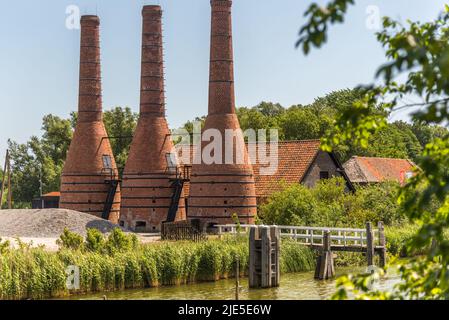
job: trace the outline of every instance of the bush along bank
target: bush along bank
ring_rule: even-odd
[[[226,238],[222,240],[210,240],[196,243],[190,242],[164,242],[144,245],[139,244],[135,235],[126,235],[117,228],[106,238],[96,230],[89,230],[86,239],[66,231],[61,237],[59,243],[62,248],[57,252],[48,252],[43,248],[32,248],[23,244],[17,249],[9,249],[3,246],[0,258],[0,299],[39,299],[87,293],[159,286],[185,284],[197,281],[212,281],[235,276],[235,266],[238,259],[242,276],[245,276],[248,268],[249,255],[247,238]],[[283,273],[309,271],[314,267],[314,255],[309,248],[297,245],[285,239],[281,246],[281,269]],[[69,266],[79,267],[79,288],[75,290],[67,290],[67,275],[66,271]]]

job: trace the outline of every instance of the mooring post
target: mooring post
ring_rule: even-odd
[[[272,251],[272,265],[273,271],[272,269],[273,274],[272,279],[272,286],[277,288],[280,284],[280,240],[281,242],[280,229],[275,226],[271,228]]]
[[[276,227],[260,226],[250,228],[249,246],[250,244],[249,271],[249,284],[250,288],[266,288],[279,286],[280,272],[280,257],[279,253],[280,245],[280,229]]]
[[[272,267],[272,245],[270,227],[262,226],[260,230],[261,242],[261,284],[262,288],[268,288],[272,286],[272,279],[271,275]]]
[[[239,291],[240,287],[239,278],[240,274],[239,267],[239,257],[237,254],[236,259],[236,272],[235,270],[236,276],[236,281],[235,286],[236,284],[235,293],[235,300],[239,301]]]
[[[3,196],[5,185],[7,165],[9,156],[9,150],[7,150],[6,153],[5,161],[4,165],[2,181],[0,193],[0,211],[2,208],[2,204]]]
[[[372,227],[372,223],[367,221],[366,226],[366,240],[367,238],[366,250],[367,262],[368,266],[373,266],[374,262],[373,260],[374,256],[374,233]]]
[[[324,280],[332,278],[335,276],[335,269],[334,265],[333,254],[331,250],[331,232],[328,230],[323,232],[323,243],[321,255],[317,258],[317,264],[315,272],[315,278],[320,280]]]
[[[260,286],[260,282],[259,281],[260,277],[256,274],[256,265],[260,265],[260,256],[258,251],[257,253],[256,243],[258,236],[258,228],[256,227],[251,227],[249,235],[249,285],[251,288],[255,288]]]
[[[387,257],[386,250],[386,241],[385,234],[384,225],[382,221],[379,221],[378,224],[378,228],[379,236],[378,234],[379,239],[380,253],[379,252],[380,262],[380,267],[385,267],[386,263],[386,255]]]

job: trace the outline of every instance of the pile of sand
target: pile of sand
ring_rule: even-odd
[[[65,228],[78,234],[85,236],[88,229],[94,228],[104,233],[110,232],[118,226],[110,222],[82,212],[63,209],[38,209],[36,210],[0,210],[0,237],[50,238],[55,238],[59,237]]]

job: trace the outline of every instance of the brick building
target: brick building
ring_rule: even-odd
[[[78,118],[73,137],[69,148],[61,177],[60,200],[59,207],[88,213],[118,223],[120,204],[120,192],[117,169],[112,150],[103,122],[100,53],[100,19],[96,16],[89,15],[81,18],[80,68],[79,81],[79,95]]]
[[[142,13],[143,18],[142,39],[140,106],[140,115],[131,145],[128,159],[123,174],[121,211],[120,224],[132,230],[144,232],[153,231],[160,231],[162,222],[168,219],[169,213],[173,215],[173,220],[185,220],[186,216],[182,183],[178,185],[176,163],[174,168],[169,168],[167,156],[173,152],[173,144],[170,135],[170,131],[165,116],[165,104],[162,31],[162,11],[160,6],[150,5],[144,7]]]
[[[192,166],[190,185],[188,218],[198,219],[206,223],[232,223],[234,213],[242,223],[254,223],[257,211],[254,176],[242,135],[236,135],[232,152],[234,161],[224,162],[226,157],[224,147],[221,154],[213,154],[221,158],[221,163],[208,164],[202,159]],[[241,128],[235,110],[234,77],[234,65],[233,58],[231,0],[211,0],[211,38],[208,115],[205,121],[204,130],[212,129],[220,132],[221,145],[225,145],[225,131],[230,129],[237,133]],[[236,161],[237,157],[243,161]],[[208,145],[204,141],[203,146]]]

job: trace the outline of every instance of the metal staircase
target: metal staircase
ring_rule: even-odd
[[[105,184],[109,184],[109,189],[108,191],[106,200],[103,211],[102,216],[103,219],[109,220],[110,213],[113,205],[114,200],[120,180],[110,179],[112,180],[107,180],[106,179]]]
[[[167,222],[174,222],[176,218],[176,216],[179,206],[179,200],[180,200],[184,185],[184,179],[180,178],[178,178],[173,180],[172,187],[174,191],[169,209],[167,218]]]
[[[184,165],[182,174],[177,167],[176,172],[176,179],[171,179],[172,183],[171,187],[174,189],[168,213],[166,222],[175,222],[177,212],[179,208],[179,202],[181,198],[185,182],[190,181],[190,167]]]

